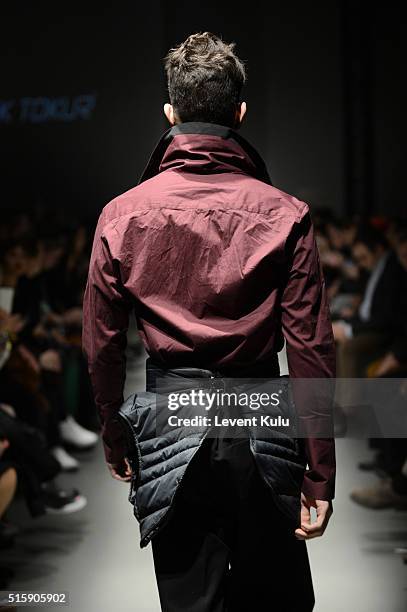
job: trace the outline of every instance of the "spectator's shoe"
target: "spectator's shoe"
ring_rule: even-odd
[[[67,453],[67,452],[64,448],[60,446],[55,446],[50,451],[51,453],[60,465],[63,471],[69,472],[73,472],[78,470],[80,465],[79,461]]]
[[[388,508],[407,509],[407,495],[401,495],[395,492],[392,486],[392,482],[390,478],[386,478],[381,480],[376,486],[355,489],[351,492],[350,496],[353,501],[364,507],[374,509],[384,509]]]
[[[75,421],[72,416],[69,416],[59,424],[60,435],[63,441],[67,444],[73,446],[78,449],[87,449],[93,447],[97,443],[99,435],[84,428]]]
[[[43,502],[47,513],[54,514],[70,514],[82,510],[87,504],[87,499],[76,489],[72,489],[71,491],[67,491],[60,489],[52,482],[42,484],[43,498]]]

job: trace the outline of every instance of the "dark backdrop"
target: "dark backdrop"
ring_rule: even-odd
[[[237,53],[247,61],[249,79],[245,93],[249,111],[242,132],[264,155],[274,184],[308,201],[314,206],[329,206],[339,212],[401,212],[400,117],[399,95],[401,71],[399,21],[395,3],[381,8],[380,14],[359,10],[357,2],[326,3],[319,0],[311,3],[253,2],[241,10],[237,4],[203,1],[169,3],[154,0],[144,4],[119,3],[97,16],[51,16],[37,6],[22,9],[18,15],[3,15],[1,21],[0,143],[2,158],[2,204],[32,206],[39,202],[66,209],[67,214],[96,214],[109,199],[136,184],[151,150],[166,125],[161,109],[166,97],[162,60],[168,48],[182,41],[190,32],[210,30],[237,44]],[[87,118],[71,111],[82,95],[90,106]],[[46,114],[58,98],[60,109],[59,115]]]

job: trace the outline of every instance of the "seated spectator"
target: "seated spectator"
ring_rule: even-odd
[[[349,220],[340,220],[332,218],[326,222],[326,234],[332,249],[343,256],[344,259],[351,259],[351,251],[358,229],[356,222]]]
[[[331,314],[333,318],[341,316],[353,310],[359,297],[361,280],[359,270],[351,256],[351,248],[356,231],[356,223],[351,221],[343,222],[330,215],[323,223],[321,217],[316,227],[316,236],[321,262],[323,266],[325,282],[330,303]]]
[[[398,313],[398,319],[391,343],[387,352],[378,362],[374,372],[374,376],[382,376],[399,373],[400,377],[407,375],[407,231],[398,236],[395,245],[396,250],[399,261],[405,272],[402,278],[399,289],[399,307],[396,312]]]
[[[350,497],[357,503],[366,507],[377,509],[392,507],[401,508],[407,508],[407,440],[402,438],[394,439],[378,439],[373,442],[377,453],[371,462],[359,464],[362,469],[374,470],[380,477],[379,482],[371,487],[360,487],[353,490]],[[398,235],[394,244],[400,264],[405,272],[399,290],[399,296],[400,306],[393,337],[388,350],[375,365],[374,376],[391,377],[403,379],[400,385],[400,393],[407,396],[407,386],[405,380],[407,374],[407,232]]]
[[[398,217],[393,218],[389,219],[385,232],[386,238],[389,244],[393,250],[397,250],[397,246],[399,241],[400,236],[407,234],[407,219]]]
[[[359,231],[352,248],[352,254],[355,261],[361,269],[368,272],[367,282],[360,303],[353,313],[349,313],[341,320],[333,323],[334,336],[338,344],[338,377],[350,378],[364,376],[367,365],[382,355],[388,348],[396,330],[399,319],[400,302],[399,297],[400,285],[403,281],[404,271],[395,253],[389,250],[385,239],[381,232],[372,227],[366,227]]]

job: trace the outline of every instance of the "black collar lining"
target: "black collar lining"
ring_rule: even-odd
[[[139,181],[139,184],[149,179],[158,174],[161,161],[169,145],[175,136],[183,134],[197,134],[212,135],[220,137],[224,139],[233,139],[238,143],[251,159],[256,169],[256,173],[255,178],[268,184],[272,185],[265,163],[261,156],[251,144],[235,130],[227,126],[217,124],[202,122],[184,122],[176,125],[169,129],[163,134],[152,153],[148,163]]]

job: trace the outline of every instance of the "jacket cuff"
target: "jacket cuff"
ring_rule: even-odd
[[[312,480],[306,472],[303,480],[302,491],[305,496],[313,498],[313,499],[329,501],[333,500],[335,496],[335,487],[334,482],[326,481],[316,482]]]
[[[111,463],[118,463],[126,457],[127,453],[127,442],[123,427],[116,419],[104,425],[102,431],[102,436],[103,446],[106,462]]]

